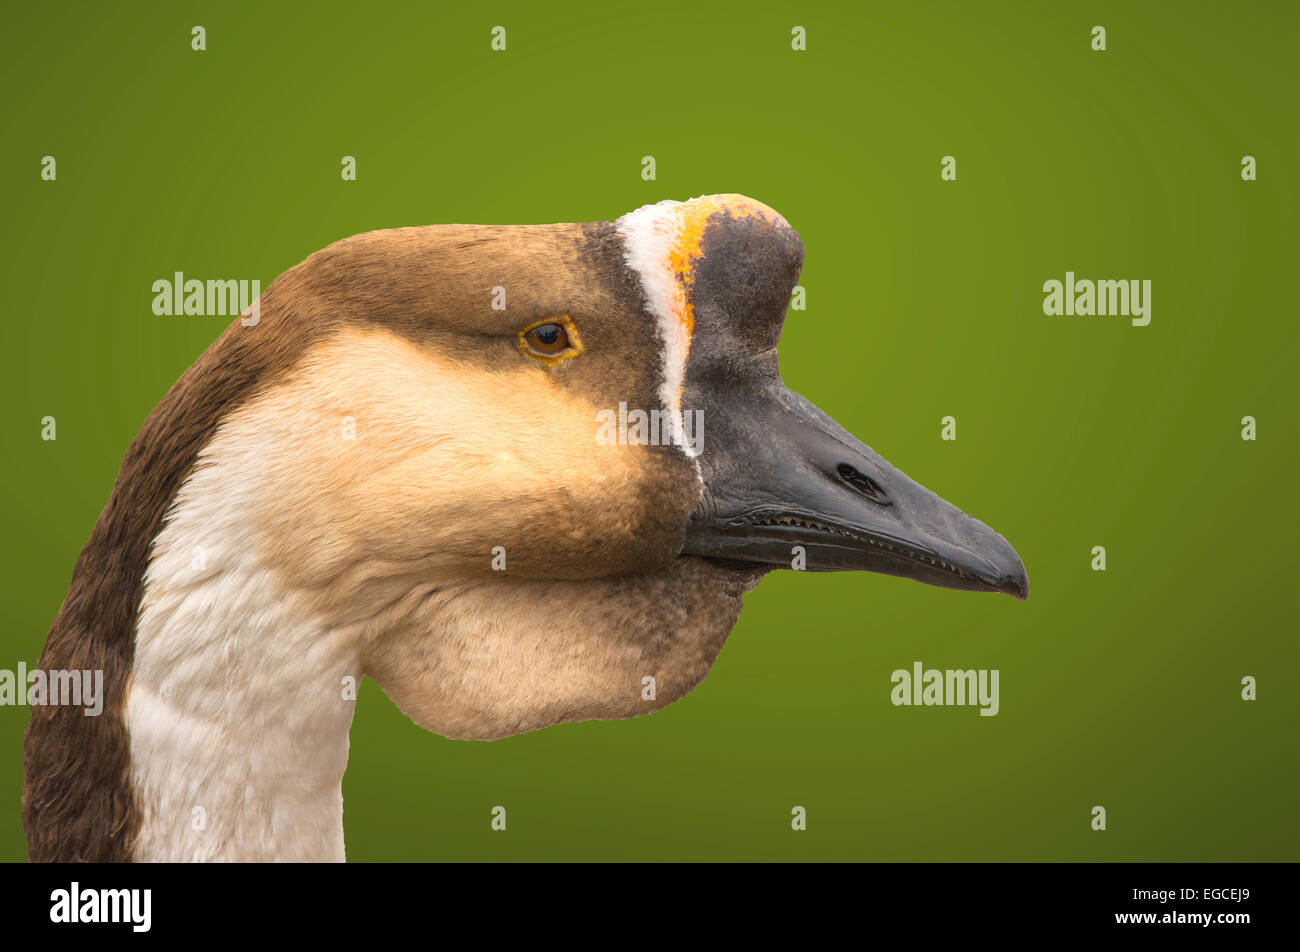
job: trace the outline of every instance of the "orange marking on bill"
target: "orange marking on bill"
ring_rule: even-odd
[[[669,254],[669,265],[677,285],[673,306],[674,315],[681,325],[683,360],[689,351],[693,333],[694,319],[693,306],[690,300],[690,290],[694,280],[694,264],[703,255],[702,242],[709,222],[714,213],[726,211],[734,218],[760,217],[772,221],[784,223],[784,218],[774,210],[762,203],[739,194],[719,194],[696,198],[682,204],[675,209],[678,219],[680,237]],[[681,387],[677,387],[676,405],[680,407]]]
[[[768,206],[740,194],[720,194],[701,197],[684,203],[677,209],[680,225],[680,238],[670,254],[670,267],[682,290],[679,316],[689,336],[693,331],[693,309],[689,297],[689,291],[694,279],[694,264],[702,255],[702,241],[710,218],[719,211],[726,211],[734,218],[759,217],[782,222],[783,218]]]

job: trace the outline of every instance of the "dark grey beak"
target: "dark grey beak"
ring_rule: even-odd
[[[1003,537],[907,477],[804,398],[784,387],[777,378],[746,392],[718,387],[726,403],[702,408],[707,429],[700,457],[705,493],[689,524],[684,553],[794,568],[802,548],[803,568],[812,571],[860,570],[898,576],[953,589],[1004,592],[1024,600],[1029,592],[1026,571],[1016,552]]]

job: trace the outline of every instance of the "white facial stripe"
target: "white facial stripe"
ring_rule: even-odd
[[[679,213],[682,203],[667,200],[644,206],[621,217],[615,224],[624,242],[626,264],[637,274],[647,299],[649,311],[656,319],[662,343],[663,375],[659,393],[662,406],[669,414],[676,434],[680,437],[684,432],[681,408],[681,398],[690,339],[685,292],[673,267],[672,258],[682,239],[682,221]],[[698,451],[679,438],[676,442],[688,456],[696,456]]]

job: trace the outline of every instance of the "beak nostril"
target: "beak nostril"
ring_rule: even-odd
[[[849,464],[843,463],[837,465],[837,471],[841,479],[847,484],[880,505],[890,505],[891,501],[883,487],[878,483]]]

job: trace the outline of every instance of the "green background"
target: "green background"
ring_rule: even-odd
[[[693,3],[605,4],[252,3],[18,6],[4,14],[3,264],[3,600],[0,667],[35,664],[79,550],[107,498],[124,450],[151,408],[229,319],[153,316],[151,282],[172,275],[271,279],[329,241],[374,228],[447,222],[522,223],[608,219],[658,199],[741,191],[777,208],[803,234],[808,310],[790,315],[781,349],[785,379],[909,474],[1004,534],[1023,556],[1031,581],[1030,601],[941,590],[882,576],[773,574],[757,589],[709,678],[685,700],[642,720],[564,726],[488,744],[449,741],[417,729],[368,681],[360,697],[344,794],[349,859],[614,859],[1299,860],[1295,587],[1296,484],[1297,4],[1185,3]],[[1001,712],[891,706],[889,673],[918,660],[929,666],[1001,669]],[[1151,279],[1152,322],[1044,316],[1041,285],[1070,269],[1080,277]],[[23,708],[0,708],[0,859],[26,857],[19,819]],[[494,804],[508,807],[508,832],[488,829]],[[508,52],[491,52],[489,30],[507,27]],[[358,181],[341,181],[341,156],[357,156]],[[941,156],[957,157],[957,181],[940,181]],[[1107,546],[1108,571],[1090,570],[1092,546]],[[958,440],[940,441],[940,418],[957,417]],[[808,28],[807,52],[790,50],[793,25]],[[807,832],[789,828],[794,804],[808,808]],[[1259,700],[1240,699],[1242,676],[1258,678]],[[1089,829],[1095,804],[1108,808],[1108,831]],[[1089,48],[1095,24],[1108,28],[1108,51]],[[39,438],[44,415],[58,418],[57,442]],[[189,49],[194,24],[207,27],[207,51]],[[658,180],[641,180],[641,156],[656,156]],[[1258,158],[1258,182],[1240,178],[1245,154]],[[39,178],[45,154],[57,157],[57,182]],[[1239,436],[1245,414],[1258,418],[1258,441]]]

